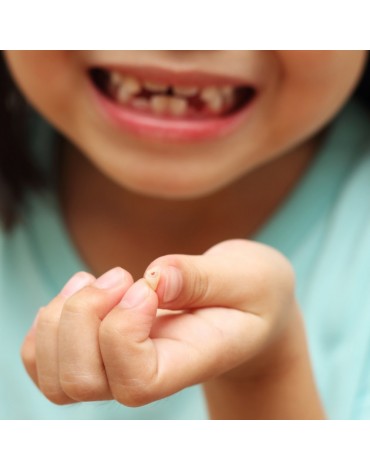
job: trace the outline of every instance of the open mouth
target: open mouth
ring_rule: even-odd
[[[214,84],[210,83],[206,85],[166,83],[161,81],[143,80],[131,74],[95,67],[88,70],[92,82],[98,91],[121,108],[145,115],[170,120],[205,120],[213,118],[224,118],[236,114],[247,106],[254,98],[256,91],[253,87],[228,84]]]

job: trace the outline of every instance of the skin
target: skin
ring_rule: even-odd
[[[81,273],[39,313],[36,324],[25,340],[22,353],[26,369],[44,394],[56,403],[114,398],[125,405],[136,406],[162,398],[195,383],[203,383],[212,418],[320,418],[324,416],[312,375],[300,311],[294,296],[294,276],[290,264],[281,254],[266,246],[246,240],[275,210],[304,173],[325,134],[325,128],[351,94],[362,72],[366,56],[364,51],[35,51],[7,51],[5,56],[14,79],[29,101],[66,136],[69,142],[64,145],[59,194],[67,226],[78,250],[93,274]],[[111,61],[149,65],[153,63],[175,70],[190,69],[225,74],[255,83],[260,93],[254,111],[232,134],[212,141],[182,144],[135,137],[112,127],[95,109],[86,91],[84,68],[95,61],[103,64]],[[147,265],[159,267],[160,279],[155,293],[141,277]],[[104,289],[95,284],[95,278],[113,266],[124,266],[115,270]],[[177,295],[170,301],[166,300],[171,292]],[[173,309],[183,311],[183,315],[173,314]]]

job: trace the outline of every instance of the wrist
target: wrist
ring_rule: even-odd
[[[250,362],[228,373],[213,379],[203,385],[211,418],[218,419],[324,419],[324,413],[316,387],[310,361],[303,323],[298,307],[296,304],[290,322],[262,353]]]
[[[275,328],[275,332],[273,336],[268,339],[254,357],[248,359],[248,361],[220,376],[220,380],[253,383],[259,380],[265,380],[272,379],[278,375],[283,373],[298,362],[308,357],[308,350],[303,320],[297,303],[294,299],[288,309],[288,312],[279,328]]]

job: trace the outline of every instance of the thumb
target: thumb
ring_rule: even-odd
[[[160,308],[177,309],[183,309],[209,307],[221,307],[232,308],[253,313],[263,312],[271,305],[276,306],[276,302],[281,302],[294,291],[294,276],[289,263],[284,256],[272,248],[258,243],[245,240],[229,240],[216,245],[202,255],[195,256],[187,255],[169,255],[158,258],[146,270],[144,277],[151,286],[157,293]]]

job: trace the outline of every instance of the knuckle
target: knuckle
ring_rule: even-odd
[[[64,393],[73,400],[81,402],[98,400],[106,396],[106,381],[101,377],[89,375],[74,374],[70,374],[61,376],[60,381],[61,387]]]
[[[47,307],[43,306],[38,309],[36,317],[36,325],[38,325],[41,323],[49,323],[51,315],[50,314],[50,309]]]
[[[118,337],[118,341],[121,341],[124,334],[121,327],[120,330],[117,326],[117,322],[115,316],[111,315],[110,317],[109,315],[103,319],[100,325],[99,330],[99,343],[103,346],[107,345],[108,346],[112,346],[114,343],[116,338]]]
[[[59,405],[63,405],[71,402],[69,398],[63,391],[60,387],[53,383],[49,383],[44,381],[39,380],[39,386],[40,390],[47,399],[53,403]]]
[[[184,265],[185,271],[190,274],[186,276],[187,280],[187,287],[184,291],[184,297],[183,302],[190,306],[200,304],[202,300],[209,297],[209,293],[210,287],[209,277],[207,274],[198,263],[192,263],[188,261]]]
[[[30,347],[30,344],[31,340],[27,336],[21,346],[20,352],[21,358],[24,364],[27,365],[31,365],[35,364],[35,349],[34,347]]]
[[[131,407],[138,407],[146,405],[152,402],[156,399],[149,385],[136,379],[132,379],[129,384],[125,383],[126,384],[112,383],[110,385],[111,389],[113,398],[118,402],[126,406]]]
[[[221,255],[226,253],[229,254],[235,254],[240,258],[240,254],[244,252],[249,247],[250,241],[242,239],[228,239],[230,240],[225,240],[218,243],[209,248],[204,254],[207,255]]]
[[[64,304],[63,309],[63,313],[67,312],[71,314],[75,314],[83,312],[87,310],[94,310],[99,309],[100,304],[105,293],[101,290],[95,289],[90,286],[86,286],[74,295],[67,299]]]

